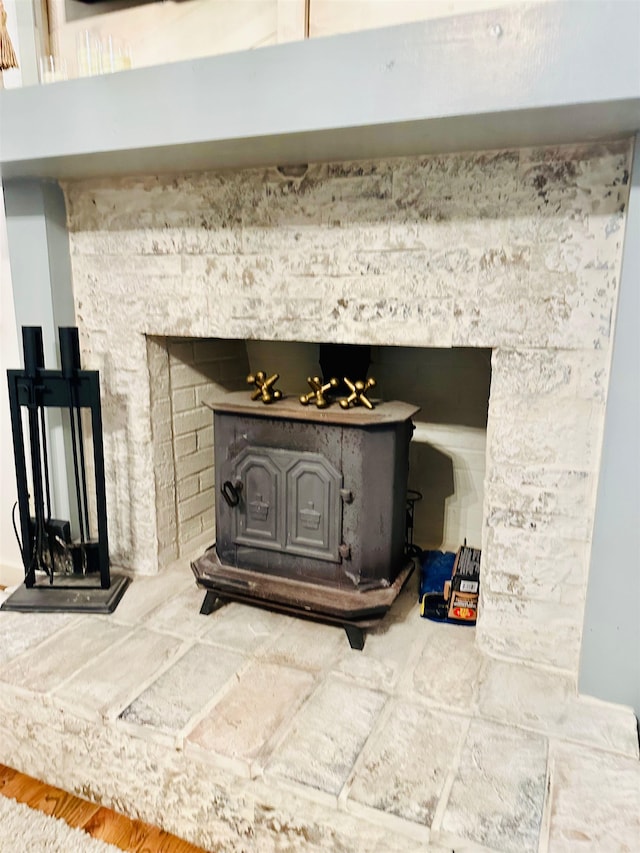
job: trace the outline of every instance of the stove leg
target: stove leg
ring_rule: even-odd
[[[365,633],[362,629],[354,625],[343,625],[348,638],[351,648],[357,650],[362,650],[365,642]]]
[[[203,615],[209,615],[225,603],[223,600],[219,598],[218,594],[212,590],[208,590],[206,594],[199,612]]]

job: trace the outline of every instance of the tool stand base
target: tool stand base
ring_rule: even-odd
[[[72,576],[51,586],[48,582],[37,583],[28,589],[24,583],[10,595],[0,606],[0,610],[26,612],[88,612],[108,614],[115,610],[131,580],[129,577],[112,574],[110,587],[106,590],[95,585],[99,578],[87,578],[86,576],[76,579]]]

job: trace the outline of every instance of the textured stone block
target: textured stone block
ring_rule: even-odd
[[[589,554],[588,542],[583,539],[566,539],[562,535],[567,529],[561,522],[552,529],[549,525],[530,524],[522,526],[510,525],[491,526],[487,528],[483,546],[483,589],[515,597],[514,602],[532,599],[542,601],[561,602],[564,588],[568,586],[581,591],[582,601],[573,613],[581,612],[584,605]],[[486,606],[491,607],[491,602],[487,597]],[[518,611],[524,616],[521,607]]]
[[[346,649],[314,672],[276,663],[262,655],[243,671],[243,660],[300,620],[233,603],[205,618],[197,613],[203,594],[184,562],[152,578],[136,578],[112,616],[87,615],[48,625],[51,632],[32,645],[33,629],[47,619],[0,612],[0,627],[6,619],[8,641],[22,652],[1,671],[13,673],[0,689],[0,762],[164,828],[206,848],[230,851],[316,853],[332,850],[410,853],[419,850],[515,850],[632,849],[638,830],[638,764],[632,710],[574,695],[572,674],[485,659],[472,714],[462,714],[430,692],[413,696],[414,670],[426,678],[452,661],[419,654],[436,644],[440,625],[416,618],[416,589],[403,591],[378,632],[370,633],[363,654]],[[100,715],[83,703],[83,678],[88,696],[95,696],[96,665],[87,663],[85,640],[101,640],[115,661],[107,678],[114,698],[124,683],[132,687],[125,719]],[[127,632],[138,634],[140,630],[172,641],[186,636],[187,642],[158,665],[158,654],[127,654]],[[350,769],[339,798],[292,776],[299,768],[312,768],[310,783],[341,780],[359,741],[363,714],[367,719],[364,744]],[[74,702],[38,691],[38,674],[63,683],[73,667]],[[298,645],[313,642],[312,634],[287,633],[291,649],[273,644],[279,659],[299,660]],[[552,737],[548,775],[550,792],[540,821],[547,736]],[[184,736],[203,721],[212,723],[201,744],[185,740]],[[286,775],[277,775],[264,766],[286,755]],[[218,729],[211,715],[233,696]],[[386,702],[380,714],[371,713],[371,693]],[[335,771],[321,768],[333,749],[338,755]],[[337,741],[324,750],[324,736],[337,730]],[[464,734],[469,715],[473,718],[468,737]],[[372,639],[368,664],[361,663]],[[312,761],[305,760],[302,748],[310,750]],[[96,667],[104,671],[102,653]]]
[[[321,686],[296,717],[289,732],[277,755],[267,766],[267,773],[303,784],[337,796],[343,787],[376,719],[387,698],[381,693],[350,684],[335,677],[329,677]]]
[[[189,476],[203,471],[213,464],[213,452],[211,448],[206,448],[176,460],[176,479],[179,481]]]
[[[575,747],[554,744],[551,751],[550,770],[550,819],[548,849],[554,853],[582,850],[636,850],[640,835],[640,765],[637,760],[618,756],[605,752],[591,752]]]
[[[141,726],[148,726],[178,734],[215,699],[217,693],[247,661],[241,656],[225,650],[214,650],[209,646],[197,645],[189,650],[131,703],[120,715],[120,719]]]
[[[203,530],[202,521],[202,516],[198,515],[185,521],[179,522],[178,529],[178,539],[179,553],[181,557],[190,554],[192,547],[192,543],[200,539]]]
[[[546,665],[577,674],[581,639],[583,607],[572,611],[559,601],[537,600],[494,594],[481,585],[480,616],[475,629],[479,648],[487,654],[502,657],[514,658],[536,664]]]
[[[208,642],[238,651],[245,654],[250,654],[274,639],[292,622],[291,618],[265,610],[235,603],[230,603],[210,615],[207,620],[208,626],[200,639],[204,642]]]
[[[176,484],[176,491],[179,502],[199,493],[200,489],[199,474],[195,474],[180,480]]]
[[[339,336],[341,328],[349,328],[349,337],[357,342],[384,345],[401,339],[404,345],[417,346],[450,347],[453,342],[454,317],[451,300],[431,300],[407,304],[403,299],[384,297],[365,299],[353,299],[348,291],[335,297],[335,304],[327,306],[329,310],[327,319],[328,331],[334,338]]]
[[[286,850],[313,853],[334,849],[361,849],[377,853],[415,853],[415,839],[394,828],[328,808],[290,791],[279,790],[258,780],[249,781],[220,770],[212,761],[203,760],[191,750],[167,750],[166,740],[132,737],[131,728],[112,723],[105,727],[62,713],[58,707],[29,703],[33,728],[27,733],[24,724],[24,701],[1,692],[0,712],[7,726],[0,744],[0,761],[131,816],[159,826],[206,849],[266,853],[286,846]],[[443,848],[433,847],[434,853],[444,853]]]
[[[211,253],[229,254],[234,255],[242,251],[242,230],[238,227],[230,227],[223,224],[219,225],[212,221],[205,213],[199,224],[187,224],[181,231],[180,245],[185,256],[190,254],[197,255]]]
[[[298,619],[290,619],[286,623],[282,632],[270,643],[257,650],[257,655],[283,665],[298,667],[312,671],[322,670],[331,665],[348,644],[346,636],[340,627]]]
[[[482,659],[475,645],[475,632],[472,626],[462,625],[438,624],[425,619],[419,627],[427,637],[424,649],[414,668],[408,671],[405,687],[442,706],[455,708],[464,711],[470,711],[480,671]]]
[[[86,664],[91,664],[95,657],[130,634],[130,628],[94,619],[76,619],[66,630],[58,631],[49,639],[24,653],[0,670],[0,681],[21,686],[33,691],[45,693],[52,690]]]
[[[312,689],[313,679],[309,673],[278,665],[266,664],[253,664],[241,674],[234,688],[227,692],[208,714],[202,719],[188,737],[188,741],[207,751],[242,760],[249,764],[258,758],[276,732],[293,714]],[[255,708],[260,708],[260,714],[255,713]]]
[[[208,627],[208,619],[199,613],[204,591],[197,587],[190,572],[186,566],[181,566],[185,582],[189,584],[187,588],[176,594],[169,595],[152,610],[142,616],[141,620],[148,629],[173,634],[182,638],[196,638],[206,631]]]
[[[211,465],[198,475],[199,489],[203,491],[214,488],[215,474],[214,466]]]
[[[167,343],[167,348],[171,362],[174,366],[178,362],[188,364],[192,364],[194,360],[194,343],[190,340],[170,339]]]
[[[595,475],[585,471],[566,471],[540,467],[518,467],[492,465],[485,482],[485,503],[486,521],[489,529],[511,527],[518,530],[526,530],[561,539],[587,541],[591,528],[595,502]]]
[[[89,671],[76,672],[73,677],[55,690],[56,697],[68,706],[84,710],[85,714],[98,717],[120,712],[145,685],[139,673],[144,673],[145,680],[152,680],[169,661],[177,655],[184,642],[175,638],[140,628],[127,635],[126,640],[109,648],[95,658]]]
[[[392,703],[385,711],[386,721],[384,727],[373,736],[361,755],[352,779],[348,795],[349,799],[408,820],[431,826],[447,777],[453,767],[459,742],[466,733],[468,721],[450,714],[436,711],[423,705],[403,700]]]
[[[136,255],[170,255],[177,254],[184,250],[184,231],[178,228],[157,224],[140,227],[143,223],[136,223],[132,217],[126,228],[118,229],[117,233],[110,236],[109,248],[112,253],[118,253],[125,256]]]
[[[423,630],[424,622],[419,618],[416,604],[417,592],[413,588],[405,590],[395,602],[392,609],[377,627],[367,631],[364,649],[356,655],[345,643],[334,666],[335,670],[341,673],[350,680],[367,687],[384,691],[393,691],[402,682],[403,674],[428,639],[428,633]]]
[[[70,246],[71,253],[81,255],[86,254],[90,255],[103,254],[110,254],[112,243],[111,231],[107,230],[101,231],[96,229],[92,231],[80,231],[74,234]]]
[[[33,619],[31,614],[25,614],[16,612],[2,611],[0,615],[0,664],[7,662],[20,655],[29,649],[39,644],[52,634],[56,633],[64,626],[72,622],[77,616],[59,613],[41,614],[38,619]]]
[[[514,395],[543,395],[552,394],[557,395],[570,394],[573,389],[575,368],[572,357],[572,353],[550,349],[535,350],[497,348],[492,353],[492,375],[491,394],[493,400],[502,397],[510,398]]]
[[[509,725],[519,725],[553,736],[560,737],[610,751],[615,751],[633,758],[638,758],[638,742],[635,716],[631,710],[576,695],[575,682],[571,677],[516,664],[497,661],[487,661],[481,676],[478,693],[478,707],[482,716]]]
[[[600,434],[593,425],[600,422],[603,414],[600,405],[589,401],[577,399],[570,405],[559,405],[551,399],[536,398],[526,406],[519,400],[496,400],[495,405],[490,408],[487,440],[490,457],[494,466],[526,464],[536,467],[546,466],[579,471],[592,471],[599,460]]]
[[[511,596],[525,600],[535,600],[570,603],[565,597],[565,590],[572,590],[571,604],[577,608],[583,609],[585,598],[585,582],[570,584],[568,580],[572,577],[584,579],[586,572],[585,557],[571,559],[559,565],[558,560],[554,558],[546,560],[538,557],[525,558],[518,555],[502,553],[492,562],[490,570],[486,572],[483,581],[490,591],[502,596]],[[580,543],[584,552],[585,545]]]
[[[181,388],[174,391],[171,396],[171,402],[174,412],[180,412],[195,409],[197,404],[196,405],[195,389],[190,387],[188,388]]]
[[[171,377],[171,386],[173,391],[185,388],[193,388],[210,381],[217,379],[218,375],[217,365],[212,363],[193,365],[175,361],[171,365],[170,371]]]
[[[195,452],[197,449],[197,439],[194,431],[189,431],[185,433],[175,435],[173,447],[176,457],[183,457]],[[184,429],[185,422],[183,421],[182,429]]]
[[[538,838],[541,824],[546,782],[547,744],[545,738],[480,721],[472,722],[460,756],[460,762],[440,827],[444,836],[453,835],[488,848],[513,853],[538,850]]]
[[[214,503],[214,489],[207,490],[181,501],[178,507],[178,518],[179,522],[183,522],[200,515],[208,509],[212,507]]]

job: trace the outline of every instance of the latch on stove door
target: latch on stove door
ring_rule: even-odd
[[[238,480],[234,483],[228,480],[223,483],[221,489],[221,493],[228,505],[232,508],[237,506],[240,501],[240,494],[243,488],[242,481]]]

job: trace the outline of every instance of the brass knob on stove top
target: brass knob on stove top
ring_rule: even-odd
[[[376,380],[372,378],[367,379],[366,382],[359,380],[354,383],[348,378],[344,376],[344,383],[347,385],[351,392],[347,398],[344,398],[339,401],[340,405],[343,409],[348,409],[352,403],[354,405],[362,405],[371,410],[375,407],[365,394],[377,385]]]
[[[251,399],[254,400],[261,399],[263,403],[268,404],[281,399],[283,395],[281,391],[272,387],[279,378],[278,372],[267,378],[265,371],[258,371],[255,375],[251,374],[247,376],[247,383],[256,386],[256,390],[252,392]]]
[[[329,404],[329,400],[326,399],[325,394],[331,389],[338,387],[339,383],[338,378],[331,378],[328,383],[323,384],[319,376],[307,377],[307,382],[313,391],[300,396],[299,400],[302,405],[307,405],[314,401],[317,408],[326,408]]]

